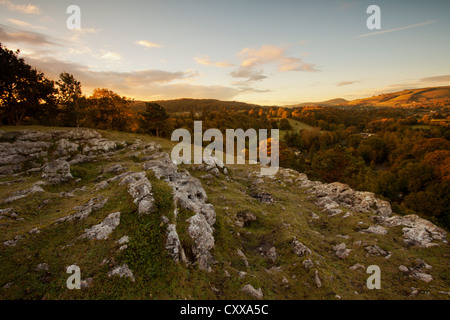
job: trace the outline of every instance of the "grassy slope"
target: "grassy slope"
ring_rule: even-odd
[[[412,106],[416,103],[425,102],[438,102],[450,99],[450,86],[445,86],[443,87],[436,87],[416,89],[405,90],[397,92],[389,93],[367,98],[359,99],[347,102],[347,105],[358,105],[362,104],[374,106],[378,106],[391,107],[398,106],[405,107]]]
[[[403,244],[400,227],[393,229],[385,236],[356,233],[356,224],[361,221],[368,225],[372,224],[367,214],[356,214],[344,220],[339,216],[330,218],[315,207],[307,195],[294,187],[265,177],[264,187],[278,200],[272,205],[262,204],[249,196],[251,187],[249,173],[258,169],[254,166],[230,165],[230,181],[223,176],[202,183],[217,213],[215,232],[216,247],[213,252],[217,262],[212,273],[201,272],[196,268],[173,263],[167,256],[161,242],[164,232],[160,223],[160,215],[170,213],[170,195],[166,186],[148,173],[161,209],[152,216],[138,216],[135,205],[124,187],[119,187],[117,183],[93,194],[93,187],[102,168],[111,164],[104,159],[94,164],[82,164],[75,167],[82,180],[76,184],[72,182],[52,187],[46,185],[44,194],[37,194],[0,208],[13,206],[25,221],[9,222],[0,234],[1,243],[36,227],[42,228],[41,234],[27,235],[16,247],[8,248],[0,245],[0,299],[241,299],[248,299],[240,290],[248,282],[256,288],[261,287],[266,299],[335,299],[335,293],[346,299],[407,299],[413,286],[432,293],[430,295],[422,294],[413,299],[447,298],[437,291],[449,291],[448,246],[428,249],[406,248]],[[102,221],[108,214],[121,211],[121,223],[107,240],[98,241],[76,240],[85,229]],[[105,207],[92,213],[86,220],[79,222],[67,222],[57,225],[53,221],[72,212],[74,206],[85,203],[97,193],[109,198]],[[435,280],[429,284],[403,277],[397,267],[402,264],[409,267],[418,256],[433,266],[431,273]],[[303,259],[293,254],[291,244],[294,235],[314,252],[311,258],[318,268],[323,287],[317,288],[313,280],[314,270],[306,271],[302,265]],[[382,290],[368,290],[365,284],[368,275],[363,271],[352,271],[347,268],[357,262],[367,266],[373,264],[380,265],[382,272]],[[84,290],[68,290],[65,285],[68,275],[64,271],[71,263],[81,267],[82,279],[93,277],[93,286]],[[167,152],[173,142],[141,135],[101,131],[107,138],[130,142],[137,138],[147,142],[157,140]],[[377,244],[384,249],[393,252],[392,258],[365,257],[365,251],[352,243],[357,240]],[[129,263],[137,280],[134,284],[129,279],[108,278],[107,274],[116,264]],[[128,156],[133,151],[120,150],[113,161],[135,171],[142,171],[140,159]],[[38,175],[23,176],[26,181],[8,186],[0,185],[0,199],[41,179]],[[252,211],[259,220],[244,229],[235,225],[235,214],[242,210]],[[346,260],[339,260],[332,254],[331,246],[345,241],[352,252]],[[274,265],[260,254],[259,247],[267,249],[274,245],[277,251],[279,261]],[[78,193],[72,198],[63,198],[58,195],[61,191],[67,192],[86,185],[89,191]],[[126,234],[132,239],[127,250],[119,253],[117,240]],[[244,252],[250,265],[247,269],[237,254],[238,247]],[[51,266],[48,272],[35,270],[37,265],[44,262]],[[44,199],[51,199],[50,204],[38,209]],[[280,271],[267,272],[273,266],[282,266]],[[191,170],[192,175],[200,178],[204,173]],[[237,275],[240,270],[249,273],[242,279]],[[319,216],[320,220],[311,220],[311,211]],[[352,236],[349,240],[340,238],[340,233]],[[183,240],[183,224],[179,223],[180,236]],[[8,177],[0,181],[13,180],[18,178]],[[287,286],[281,282],[284,277],[288,280]],[[2,128],[2,130],[16,130],[21,128]],[[225,269],[232,275],[229,279],[225,274]],[[36,128],[40,130],[52,130],[55,128]],[[102,265],[104,258],[110,262]],[[8,289],[3,287],[12,282]]]

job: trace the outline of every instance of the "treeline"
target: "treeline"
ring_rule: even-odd
[[[405,214],[416,213],[429,219],[445,227],[450,229],[450,152],[449,129],[445,122],[441,125],[435,124],[428,126],[417,124],[425,117],[421,114],[407,113],[402,116],[397,109],[374,111],[370,113],[356,113],[352,110],[339,110],[337,118],[335,108],[325,108],[313,117],[318,122],[308,121],[312,125],[318,125],[316,129],[308,130],[289,131],[284,138],[284,154],[282,164],[306,173],[311,177],[327,182],[340,181],[348,184],[355,189],[373,192],[390,200],[396,212]],[[326,126],[320,126],[320,121],[326,121]],[[362,116],[358,122],[358,115]]]

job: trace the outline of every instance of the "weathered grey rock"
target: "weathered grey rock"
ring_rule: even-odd
[[[250,295],[252,297],[256,299],[263,299],[263,293],[260,287],[257,291],[252,285],[248,284],[241,289],[241,290],[246,293]]]
[[[40,192],[44,192],[44,190],[41,186],[42,184],[41,182],[37,182],[31,187],[27,189],[15,192],[9,197],[2,201],[2,203],[7,204],[5,203],[10,203],[28,196],[35,193]]]
[[[399,269],[402,273],[409,273],[410,269],[403,265],[401,265],[400,264]]]
[[[187,259],[184,251],[181,244],[178,234],[176,230],[176,225],[174,224],[168,224],[167,229],[167,233],[165,247],[169,254],[175,262],[177,262],[181,261],[185,263],[187,262]]]
[[[200,212],[203,216],[204,216],[208,223],[211,227],[215,224],[216,220],[216,213],[213,205],[211,204],[205,204],[201,207]]]
[[[343,243],[333,246],[334,255],[340,259],[345,259],[349,254],[352,250],[346,248],[346,244],[344,243]]]
[[[101,223],[94,226],[85,230],[85,231],[81,238],[85,238],[91,240],[106,240],[109,236],[120,223],[120,212],[116,212],[108,215]]]
[[[3,243],[5,245],[3,246],[9,247],[13,247],[17,245],[19,241],[23,239],[23,237],[19,235],[17,236],[15,236],[14,239],[8,240]]]
[[[357,212],[369,212],[374,213],[384,218],[386,218],[392,215],[392,210],[389,203],[386,201],[376,198],[375,194],[368,192],[355,191],[347,185],[337,182],[329,184],[315,183],[306,183],[301,179],[306,186],[310,188],[308,192],[313,194],[318,197],[316,204],[321,207],[326,207],[328,211],[334,209],[336,205],[348,208]]]
[[[44,167],[42,177],[48,181],[53,184],[57,184],[69,181],[73,178],[70,171],[70,165],[66,160],[58,159],[48,164]]]
[[[239,211],[236,215],[237,220],[236,223],[239,227],[246,227],[252,223],[253,222],[257,221],[257,219],[256,215],[250,212],[246,211]]]
[[[180,207],[197,213],[186,221],[189,222],[188,233],[195,243],[192,251],[201,270],[212,271],[211,266],[215,261],[209,251],[214,248],[214,240],[212,227],[215,223],[216,215],[213,205],[206,203],[207,199],[206,193],[199,180],[192,177],[186,170],[182,172],[178,172],[177,165],[173,163],[167,153],[162,152],[154,156],[155,160],[150,160],[143,164],[144,170],[152,170],[158,179],[164,179],[173,190],[174,203],[176,208]]]
[[[276,249],[277,248],[273,247],[269,249],[266,255],[267,255],[267,256],[272,263],[276,263],[277,259],[277,256]]]
[[[314,267],[315,266],[312,260],[310,259],[305,259],[302,263],[303,267],[308,270]]]
[[[57,223],[61,222],[78,220],[82,220],[88,217],[92,211],[101,209],[107,203],[108,199],[101,196],[98,196],[98,197],[90,199],[89,202],[81,206],[77,206],[72,209],[76,211],[75,213],[74,213],[56,220]]]
[[[141,172],[137,173],[133,173],[126,176],[118,185],[128,185],[128,193],[133,197],[134,201],[138,206],[138,210],[139,214],[149,214],[153,212],[154,208],[154,198],[152,192],[152,186],[150,182],[146,176],[146,172]]]
[[[110,277],[115,276],[119,276],[120,278],[125,277],[127,277],[131,279],[131,281],[135,282],[135,279],[132,270],[130,270],[127,264],[123,264],[123,265],[117,267],[108,273],[109,278]]]
[[[389,231],[385,228],[381,226],[377,225],[374,225],[364,230],[359,231],[365,233],[370,233],[380,235],[386,235],[388,232]]]
[[[40,263],[42,264],[38,264],[36,267],[36,271],[48,271],[49,269],[49,265],[46,263]]]
[[[94,186],[94,189],[97,191],[107,188],[109,184],[108,183],[107,181],[103,181],[99,183]]]
[[[389,253],[385,251],[378,246],[376,245],[372,245],[374,246],[368,246],[364,247],[365,251],[367,252],[367,256],[387,256],[388,254]]]
[[[215,261],[210,252],[214,247],[215,241],[213,235],[213,231],[211,227],[206,220],[204,216],[200,214],[196,214],[187,220],[189,223],[188,232],[190,236],[194,241],[195,245],[192,249],[198,263],[199,268],[208,272],[212,271],[212,265]]]
[[[121,164],[115,164],[111,166],[104,170],[102,171],[105,173],[118,173],[122,172],[126,170]]]
[[[425,273],[418,270],[412,270],[410,274],[410,277],[418,280],[423,281],[427,283],[431,282],[433,279],[434,278],[430,275]]]
[[[245,255],[240,249],[237,249],[237,253],[242,259],[246,268],[250,267],[249,266],[249,264]]]
[[[364,270],[365,269],[364,265],[357,263],[355,264],[348,269],[355,271],[360,269]]]
[[[20,135],[17,138],[17,140],[34,141],[42,141],[51,140],[52,136],[51,134],[47,132],[36,131],[28,130],[24,130],[26,131],[22,131]]]
[[[60,139],[56,144],[56,154],[60,157],[68,155],[74,153],[78,151],[79,145],[76,143],[68,141],[70,140],[64,139]]]
[[[128,236],[124,236],[122,237],[118,240],[118,244],[123,245],[121,244],[125,244],[129,242],[129,238]]]
[[[80,284],[81,289],[85,289],[89,288],[92,284],[93,282],[93,278],[88,278],[86,279],[81,281]]]
[[[405,243],[416,246],[428,248],[433,246],[440,245],[432,241],[439,240],[444,243],[447,243],[446,239],[447,233],[442,229],[438,227],[429,221],[419,217],[420,216],[414,215],[400,216],[395,216],[387,219],[383,221],[383,225],[388,227],[405,226],[402,230]]]
[[[256,199],[262,203],[265,204],[271,204],[275,202],[275,201],[271,194],[266,192],[255,192],[250,194],[251,197]]]
[[[307,255],[312,253],[310,249],[303,244],[294,237],[294,239],[292,243],[294,253],[298,255],[298,256],[302,256]]]
[[[318,288],[321,288],[322,284],[320,279],[318,270],[315,270],[314,280]]]

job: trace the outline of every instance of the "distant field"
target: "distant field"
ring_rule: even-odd
[[[297,131],[305,129],[307,130],[320,129],[312,126],[297,120],[291,119],[287,119],[289,122],[293,130]],[[280,140],[282,140],[288,131],[289,130],[280,130]],[[282,118],[274,118],[274,120],[279,120]]]

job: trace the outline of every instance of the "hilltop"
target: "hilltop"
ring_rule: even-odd
[[[396,107],[407,108],[430,107],[442,107],[450,104],[450,86],[434,87],[415,89],[408,89],[396,92],[382,94],[375,96],[357,99],[349,101],[349,100],[338,98],[317,102],[306,102],[290,105],[281,106],[287,108],[312,107],[329,107],[333,106],[348,107],[360,106],[369,107]],[[199,99],[181,98],[183,99],[164,100],[150,101],[161,105],[169,112],[175,113],[180,112],[200,112],[205,108],[216,109],[225,108],[232,111],[265,108],[278,108],[278,106],[266,106],[236,101],[224,101],[213,99]],[[145,111],[145,101],[133,101],[132,106],[137,111]]]
[[[280,169],[276,176],[261,177],[259,165],[225,165],[217,158],[207,158],[203,165],[175,165],[169,157],[173,142],[144,135],[97,130],[42,127],[3,127],[0,133],[0,199],[0,298],[5,299],[325,299],[448,299],[450,294],[448,265],[450,253],[447,233],[430,222],[415,215],[401,216],[393,214],[389,203],[368,192],[358,192],[341,183],[326,184],[309,180],[306,175],[291,169]],[[66,268],[71,265],[81,267],[81,290],[68,290]],[[379,266],[381,271],[381,289],[369,290],[366,285],[369,265]]]
[[[445,86],[443,87],[435,87],[405,90],[397,92],[382,94],[377,96],[349,101],[346,105],[349,106],[353,106],[357,105],[364,106],[391,107],[413,107],[444,106],[450,104],[450,86]]]
[[[308,102],[292,105],[284,106],[291,108],[309,106],[330,106],[343,105],[347,103],[348,101],[344,99],[340,98],[334,98],[336,99],[331,99],[326,101],[318,102]]]

